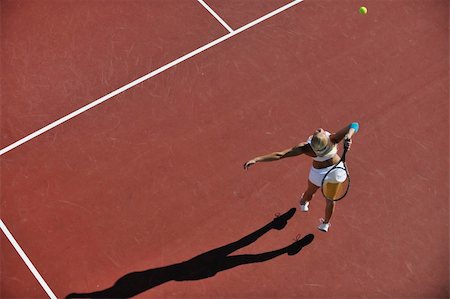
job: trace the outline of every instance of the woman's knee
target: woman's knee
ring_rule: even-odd
[[[307,201],[311,200],[311,199],[314,195],[318,189],[319,187],[316,186],[309,181],[308,180],[308,185],[307,189],[302,195],[302,199]]]

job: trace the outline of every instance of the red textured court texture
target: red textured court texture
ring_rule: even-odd
[[[8,152],[1,156],[1,218],[57,297],[105,290],[127,274],[139,298],[447,298],[449,294],[448,147],[449,126],[448,23],[448,0],[343,0],[339,1],[305,0],[132,88]],[[226,29],[197,1],[43,1],[2,1],[1,149],[8,145],[108,93],[228,33]],[[328,234],[316,230],[326,205],[319,192],[312,200],[309,213],[296,212],[283,229],[269,229],[275,214],[297,207],[300,194],[305,190],[311,159],[303,156],[255,166],[244,172],[242,164],[253,157],[293,146],[303,141],[319,126],[333,132],[356,120],[361,126],[347,157],[352,183],[349,195],[338,203]],[[0,298],[45,298],[46,294],[2,232]],[[288,1],[210,1],[206,1],[234,30],[290,2]],[[293,256],[283,251],[299,233],[303,237],[313,233],[314,239]],[[149,283],[137,291],[139,277],[129,273],[142,271]],[[357,13],[362,2],[369,9],[367,16]],[[234,253],[220,251],[233,247]]]

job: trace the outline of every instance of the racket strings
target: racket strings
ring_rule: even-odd
[[[325,176],[323,180],[322,189],[323,194],[327,199],[335,201],[343,198],[346,194],[349,187],[349,178],[348,173],[345,168],[340,167],[336,167]]]

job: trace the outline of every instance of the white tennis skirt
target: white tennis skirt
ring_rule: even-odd
[[[309,175],[309,181],[315,185],[319,187],[321,187],[322,181],[325,176],[327,173],[334,165],[324,168],[318,169],[311,167]],[[339,166],[344,167],[343,162],[341,162],[340,161]]]

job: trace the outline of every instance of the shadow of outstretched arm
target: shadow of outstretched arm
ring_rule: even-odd
[[[237,241],[221,247],[214,249],[183,262],[163,267],[151,269],[139,272],[134,272],[127,274],[119,279],[112,287],[104,290],[88,293],[72,293],[65,298],[130,298],[169,281],[179,281],[198,280],[211,277],[222,271],[230,269],[240,265],[263,262],[274,258],[283,254],[293,255],[298,253],[303,247],[311,243],[314,238],[314,234],[309,234],[301,239],[296,241],[288,246],[272,251],[259,254],[249,254],[229,256],[232,253],[254,242],[260,237],[272,229],[282,230],[295,212],[295,207],[286,213],[276,218],[271,222],[254,232]]]

